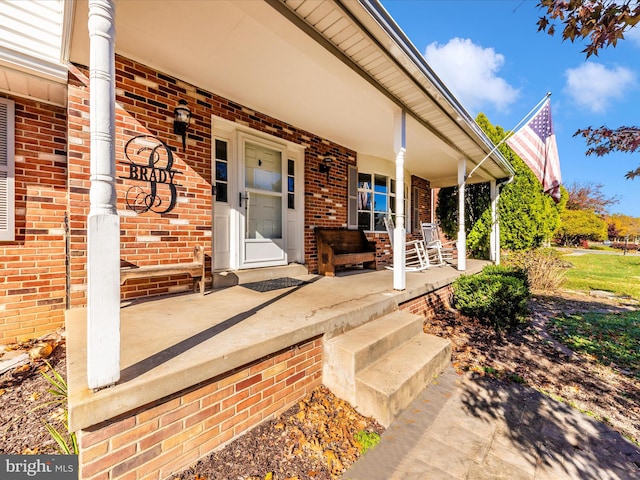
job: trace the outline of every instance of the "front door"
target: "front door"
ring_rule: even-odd
[[[287,263],[286,248],[283,233],[283,223],[285,202],[283,200],[283,152],[275,148],[245,140],[243,145],[244,173],[239,194],[240,230],[240,238],[241,268],[247,268],[252,267],[282,265]]]

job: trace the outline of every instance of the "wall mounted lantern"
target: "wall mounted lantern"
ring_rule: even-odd
[[[319,166],[319,172],[322,173],[326,173],[327,178],[327,182],[329,181],[329,177],[331,166],[333,159],[330,157],[325,157],[322,162]]]
[[[183,150],[186,150],[186,133],[190,123],[191,116],[191,112],[187,104],[186,100],[180,99],[178,105],[174,110],[174,133],[182,137],[183,146]]]

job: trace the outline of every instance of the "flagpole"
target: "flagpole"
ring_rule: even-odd
[[[465,181],[471,177],[475,172],[482,164],[486,160],[513,134],[533,113],[537,111],[542,104],[551,96],[551,92],[547,92],[543,99],[538,102],[522,119],[515,127],[509,131],[509,134],[504,137],[471,171],[465,178]]]

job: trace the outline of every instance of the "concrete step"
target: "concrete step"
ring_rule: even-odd
[[[281,266],[239,270],[215,272],[213,276],[213,282],[214,288],[222,288],[273,279],[288,277],[294,278],[308,275],[308,270],[305,265],[294,263]]]
[[[324,346],[323,382],[334,394],[355,405],[356,401],[356,375],[390,351],[422,332],[423,326],[423,317],[397,310],[344,333],[327,341]]]
[[[356,375],[356,408],[362,414],[376,418],[385,427],[391,424],[394,418],[413,401],[416,397],[432,380],[436,376],[442,372],[450,362],[451,354],[451,345],[448,340],[426,334],[420,333],[382,357],[377,361]]]

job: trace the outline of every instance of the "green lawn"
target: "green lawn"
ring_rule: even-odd
[[[583,353],[593,356],[599,362],[607,366],[612,365],[627,374],[640,378],[640,311],[610,314],[588,313],[558,316],[550,321],[550,330],[553,336],[576,352]]]
[[[599,290],[609,291],[619,295],[625,295],[640,300],[640,256],[632,256],[597,254],[587,254],[579,256],[564,256],[563,259],[571,263],[574,267],[568,270],[562,287],[567,289],[580,291]]]

